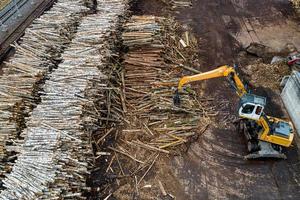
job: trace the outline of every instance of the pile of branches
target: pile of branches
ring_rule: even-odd
[[[108,112],[112,112],[106,104],[111,101],[107,101],[106,91],[114,89],[109,86],[109,76],[104,74],[110,67],[110,59],[113,53],[110,49],[112,44],[111,39],[114,34],[119,17],[128,8],[125,0],[107,0],[98,2],[99,14],[89,15],[84,17],[71,43],[62,55],[63,62],[51,73],[42,88],[42,92],[39,92],[41,101],[33,111],[27,122],[27,127],[21,134],[25,137],[23,146],[18,146],[20,153],[11,173],[7,175],[3,182],[6,189],[1,192],[0,199],[50,199],[86,199],[85,194],[90,190],[86,181],[94,162],[94,154],[92,146],[91,135],[100,129],[108,120]]]

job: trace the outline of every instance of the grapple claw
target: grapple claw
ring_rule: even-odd
[[[175,94],[173,98],[173,102],[175,106],[180,106],[181,101],[180,98],[179,91],[177,90],[176,89]]]

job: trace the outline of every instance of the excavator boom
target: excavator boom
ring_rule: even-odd
[[[231,81],[232,81],[237,93],[240,97],[247,93],[246,89],[243,83],[238,76],[234,68],[227,65],[225,65],[213,70],[195,75],[191,76],[184,76],[184,77],[180,79],[178,86],[178,91],[182,90],[183,86],[186,84],[197,81],[205,80],[222,77],[229,77]]]

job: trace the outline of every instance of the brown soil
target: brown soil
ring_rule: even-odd
[[[214,104],[220,112],[208,130],[197,141],[192,144],[188,150],[180,155],[163,158],[156,165],[156,173],[147,179],[161,180],[166,190],[178,199],[194,200],[203,199],[300,199],[299,155],[296,145],[287,150],[287,160],[274,161],[270,160],[260,161],[245,161],[242,156],[246,154],[246,149],[243,137],[237,134],[231,122],[235,119],[237,99],[224,80],[217,80],[205,81],[206,89],[204,95],[214,97]],[[194,0],[192,8],[182,9],[168,13],[160,1],[138,1],[136,6],[137,14],[174,14],[181,23],[191,26],[198,38],[202,40],[202,44],[199,49],[201,58],[205,58],[204,63],[198,70],[205,71],[211,69],[218,65],[229,64],[239,61],[239,53],[248,41],[245,37],[235,37],[237,33],[242,33],[255,42],[267,38],[273,34],[272,30],[279,35],[283,35],[287,31],[279,26],[294,29],[293,13],[288,1],[261,0],[239,0],[235,1],[225,0]],[[266,40],[266,44],[279,49],[290,41],[282,40],[277,41],[271,40]],[[284,110],[279,103],[270,101],[270,110]],[[254,60],[252,56],[251,59],[242,59],[240,66],[245,66]],[[263,92],[264,88],[256,87],[258,93]],[[267,93],[269,101],[272,97],[272,93]],[[299,46],[299,41],[295,40],[295,47]],[[252,31],[248,26],[252,22]],[[273,91],[274,95],[278,95],[278,91]]]

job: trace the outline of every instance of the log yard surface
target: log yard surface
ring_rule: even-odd
[[[267,103],[263,111],[268,115],[297,124],[291,117],[282,100],[282,79],[300,69],[300,52],[299,1],[277,0],[81,0],[42,1],[0,1],[0,13],[9,6],[15,17],[0,22],[1,47],[0,98],[0,200],[25,199],[152,200],[221,200],[225,199],[270,200],[300,200],[300,169],[299,136],[295,127],[292,145],[285,148],[269,144],[284,155],[286,159],[263,158],[251,160],[246,159],[248,143],[238,129],[240,100],[226,78],[220,78],[187,84],[180,93],[180,107],[173,102],[180,78],[209,71],[223,65],[234,66],[240,78],[249,86],[251,93],[265,97]],[[17,13],[26,6],[28,17]],[[291,65],[286,58],[293,55],[296,61]],[[18,28],[14,25],[18,20]]]

